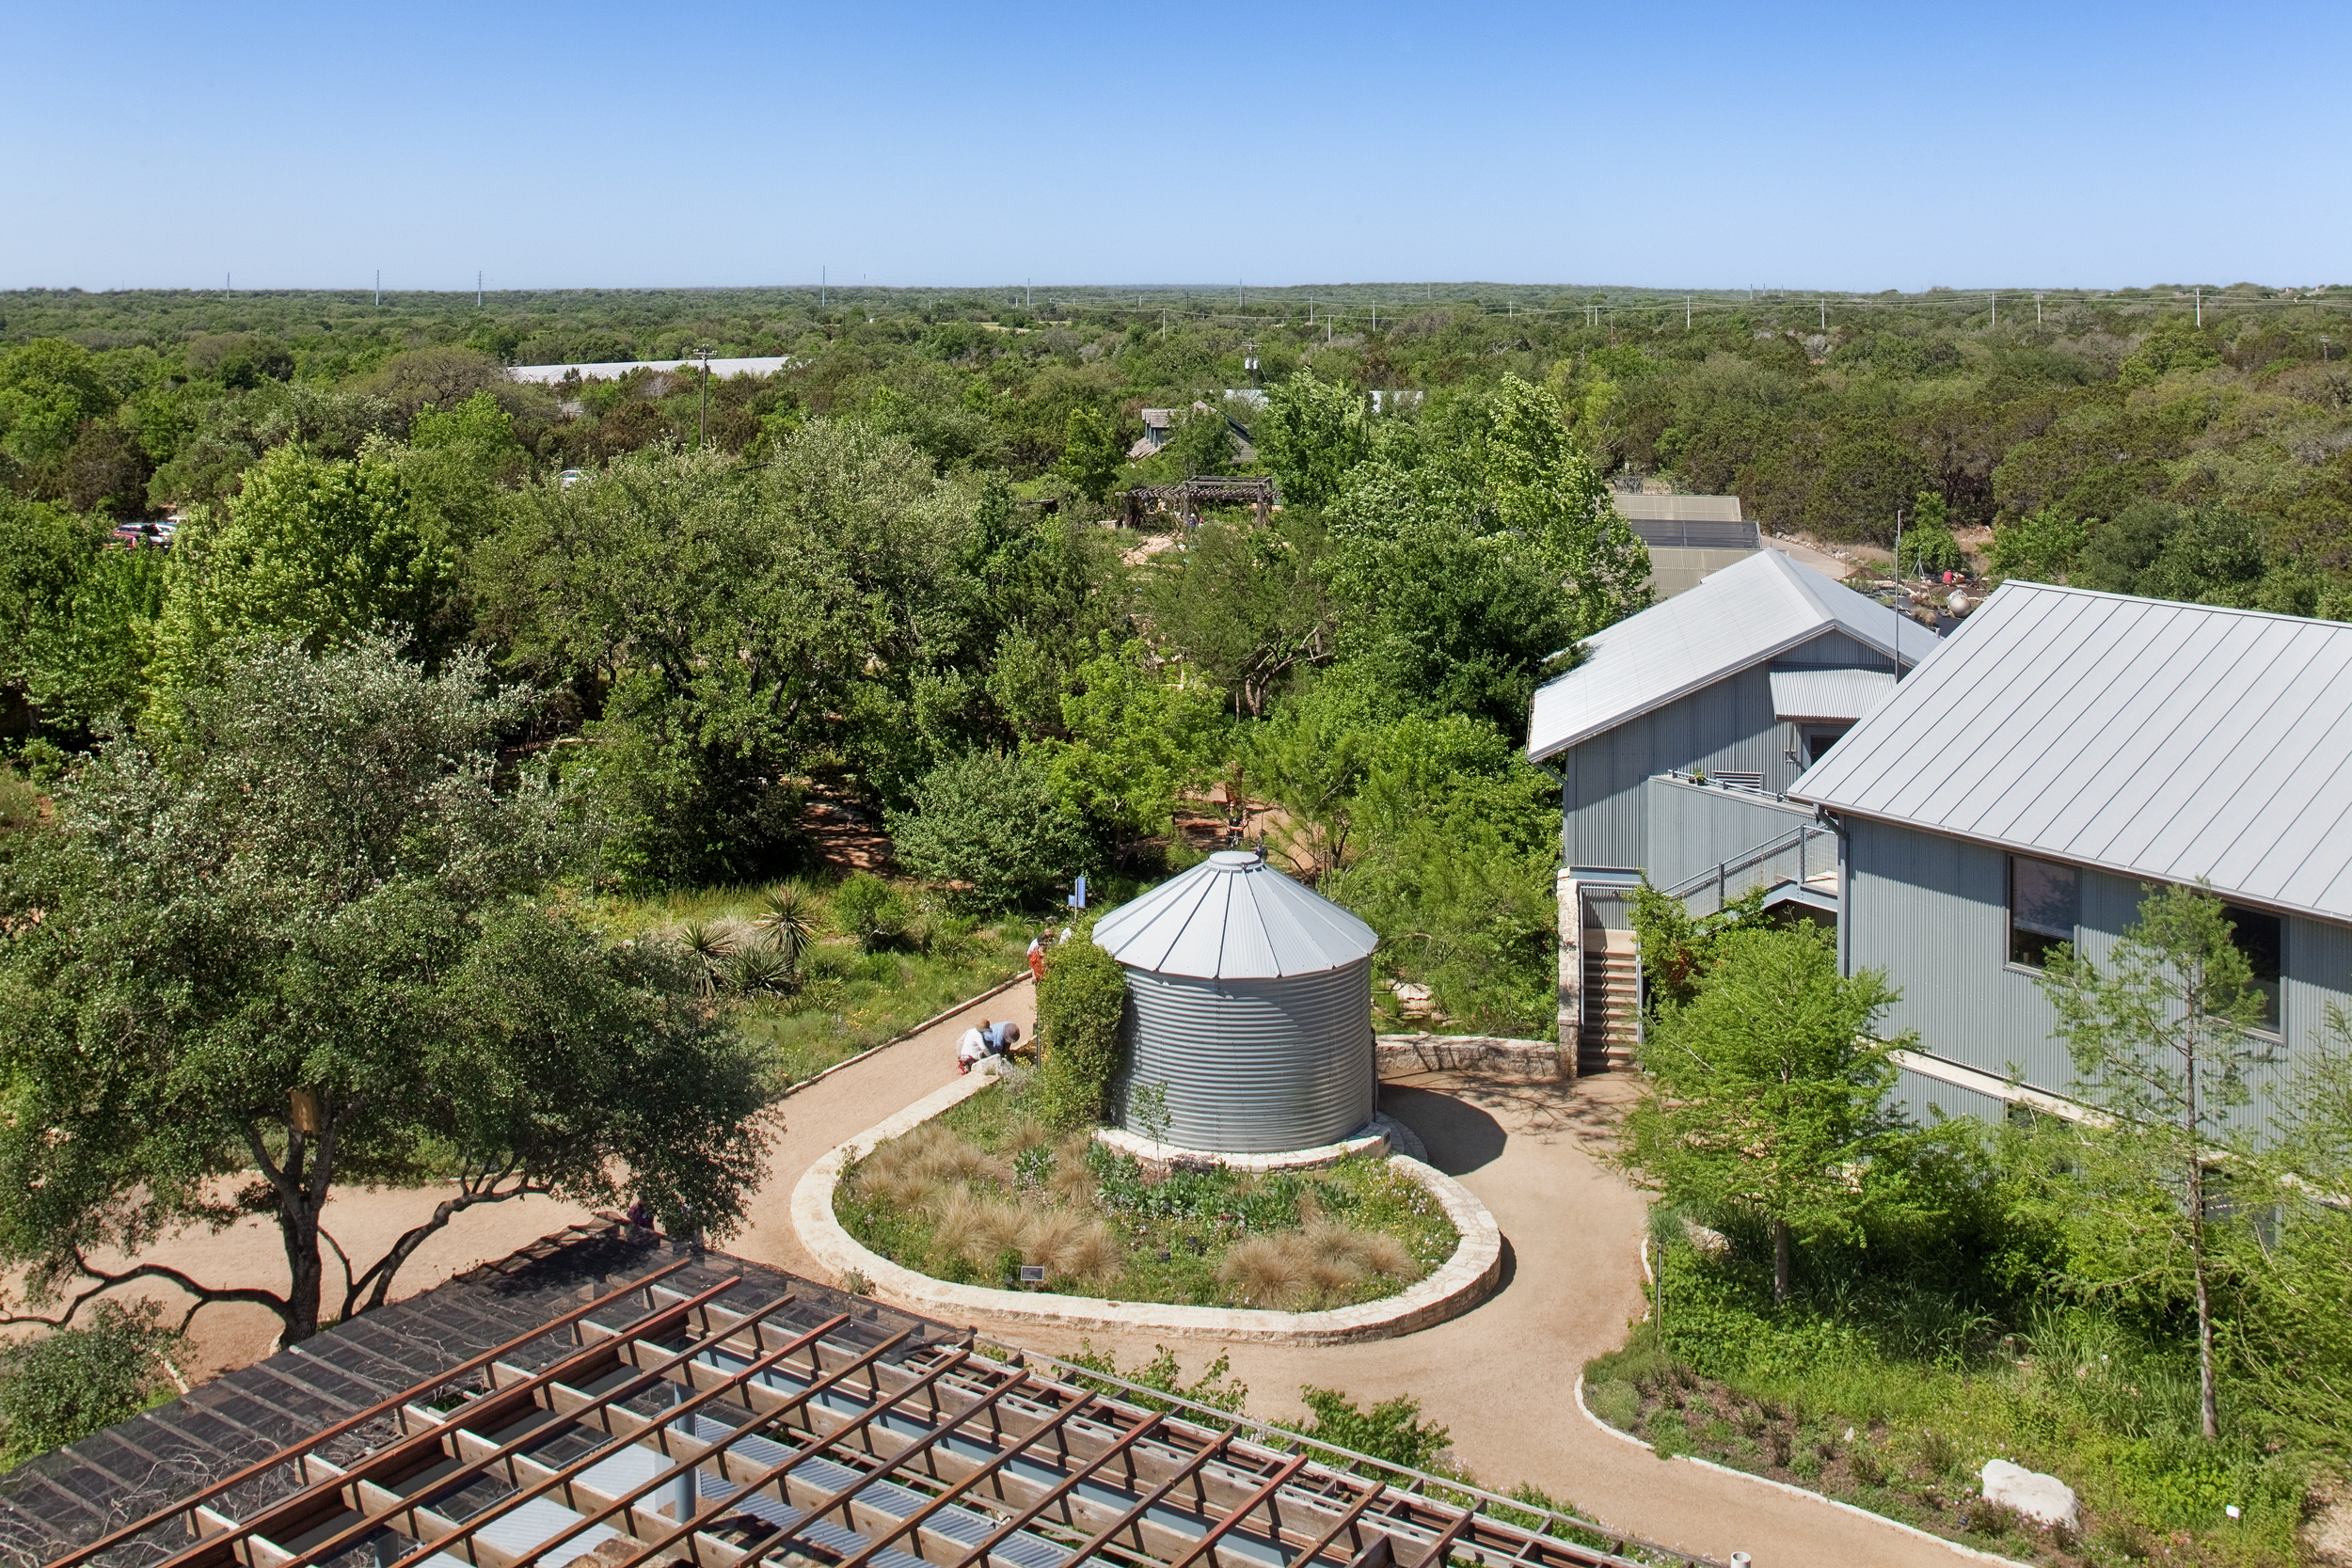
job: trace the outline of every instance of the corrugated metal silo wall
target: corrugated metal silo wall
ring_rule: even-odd
[[[1184,1148],[1240,1153],[1276,1152],[1316,1147],[1342,1139],[1364,1126],[1375,1111],[1376,1085],[1366,959],[1323,974],[1266,980],[1218,980],[1162,975],[1130,968],[1127,1066],[1114,1101],[1123,1126],[1150,1135],[1159,1130],[1138,1126],[1129,1114],[1128,1090],[1136,1085],[1165,1085],[1168,1123],[1165,1140]]]

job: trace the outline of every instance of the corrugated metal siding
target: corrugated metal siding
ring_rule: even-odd
[[[1645,782],[1646,846],[1643,864],[1654,885],[1666,888],[1791,832],[1814,820],[1814,811],[1748,792],[1654,777]],[[1825,872],[1834,865],[1834,846],[1825,838],[1809,871]]]
[[[1150,1134],[1129,1117],[1130,1092],[1136,1085],[1165,1085],[1168,1141],[1184,1148],[1236,1153],[1278,1152],[1322,1146],[1353,1134],[1372,1118],[1376,1094],[1367,959],[1339,969],[1277,980],[1215,980],[1163,975],[1129,967],[1128,1063],[1114,1091],[1122,1126]]]
[[[1771,677],[1777,716],[1792,721],[1825,721],[1852,722],[1867,713],[1893,691],[1896,682],[1892,666],[1874,670],[1864,668],[1813,668],[1774,670]]]
[[[1883,968],[1902,995],[1882,1022],[1887,1032],[1917,1031],[1921,1050],[1998,1076],[2017,1067],[2028,1086],[2065,1096],[2075,1081],[2072,1058],[2033,973],[2007,963],[2007,854],[1999,848],[1857,817],[1849,822],[1851,875],[1850,939],[1854,968]],[[2262,1086],[2289,1073],[2294,1056],[2323,1028],[2329,1005],[2352,1008],[2352,927],[2289,917],[2284,921],[2279,1063],[2251,1070],[2254,1098],[2230,1118],[2234,1126],[2259,1128],[2267,1114]],[[2083,867],[2079,886],[2077,945],[2094,965],[2110,963],[2119,936],[2137,919],[2145,886],[2135,879]]]
[[[1833,629],[1776,656],[1770,663],[1774,670],[1822,668],[1884,668],[1891,673],[1894,667],[1889,652],[1867,643],[1840,630]],[[1924,657],[1936,637],[1921,626],[1916,648],[1907,635],[1904,639],[1904,667],[1908,668]]]
[[[1785,755],[1796,743],[1796,730],[1774,718],[1768,672],[1757,667],[1745,670],[1563,753],[1558,760],[1565,772],[1563,841],[1565,863],[1639,868],[1649,849],[1644,789],[1651,776],[1675,770],[1743,771],[1762,774],[1767,790],[1784,790],[1800,770]]]
[[[1916,1031],[1923,1051],[1998,1076],[2016,1065],[2027,1084],[2063,1095],[2074,1078],[2071,1058],[2055,1034],[2056,1016],[2030,972],[2008,965],[2006,863],[2000,850],[1864,819],[1850,824],[1849,940],[1853,969],[1881,968],[1901,995],[1881,1022],[1888,1034]],[[2097,900],[2091,889],[2084,889],[2083,914],[2088,919]]]
[[[1937,1111],[1949,1119],[1970,1116],[1996,1125],[2007,1116],[2007,1102],[1994,1096],[1986,1095],[1908,1069],[1901,1069],[1888,1101],[1922,1125],[1931,1123]]]

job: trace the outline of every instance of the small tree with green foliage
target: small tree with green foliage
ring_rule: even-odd
[[[1062,450],[1055,468],[1089,501],[1101,504],[1118,482],[1126,455],[1116,423],[1108,414],[1089,404],[1072,408],[1065,422]]]
[[[1109,953],[1084,937],[1074,937],[1053,947],[1038,988],[1036,1015],[1041,1063],[1032,1091],[1043,1118],[1056,1129],[1075,1131],[1100,1124],[1122,1054],[1122,1034],[1126,997],[1124,970]]]
[[[2233,1113],[2250,1099],[2249,1069],[2272,1058],[2272,1048],[2253,1034],[2266,1006],[2220,900],[2199,889],[2173,885],[2151,892],[2103,963],[2067,945],[2054,952],[2041,978],[2074,1062],[2074,1096],[2100,1114],[2073,1125],[2081,1200],[2071,1204],[2076,1274],[2093,1291],[2154,1299],[2191,1297],[2195,1316],[2202,1436],[2218,1437],[2215,1342],[2216,1160],[2241,1141]]]
[[[1314,1418],[1298,1429],[1303,1435],[1410,1469],[1428,1470],[1449,1448],[1449,1428],[1419,1419],[1422,1407],[1419,1400],[1400,1395],[1362,1409],[1342,1390],[1302,1386],[1301,1396]]]
[[[181,1346],[180,1337],[159,1326],[160,1304],[151,1300],[126,1307],[109,1300],[99,1303],[87,1327],[58,1329],[0,1348],[0,1459],[11,1465],[38,1453],[70,1444],[134,1417],[174,1384],[168,1359]]]
[[[995,911],[1016,906],[1085,868],[1090,855],[1084,822],[1062,802],[1046,769],[1025,754],[976,752],[939,765],[915,784],[911,810],[888,813],[888,825],[898,859],[913,873],[947,889],[953,896],[980,910]]]
[[[1883,1103],[1898,1074],[1890,1054],[1910,1039],[1874,1040],[1869,1030],[1897,997],[1877,970],[1841,977],[1828,935],[1807,929],[1737,929],[1713,943],[1710,964],[1689,1003],[1664,1005],[1647,1032],[1639,1056],[1650,1084],[1629,1117],[1619,1162],[1673,1204],[1761,1227],[1771,1237],[1775,1301],[1786,1300],[1792,1288],[1794,1244],[1860,1237],[1863,1218],[1886,1191],[1879,1159],[1899,1129]]]
[[[1263,408],[1252,426],[1260,454],[1275,476],[1285,505],[1321,507],[1336,496],[1347,472],[1372,452],[1370,420],[1364,394],[1344,383],[1327,383],[1303,369],[1269,388]]]
[[[910,915],[904,896],[889,881],[869,872],[858,871],[845,879],[830,899],[834,924],[841,933],[855,940],[863,952],[873,952],[897,941],[904,932]]]
[[[1902,534],[1897,565],[1899,575],[1931,578],[1947,571],[1959,571],[1965,562],[1949,527],[1947,507],[1943,496],[1931,491],[1921,491],[1915,499],[1914,514]]]
[[[2251,1289],[2235,1333],[2236,1358],[2253,1381],[2268,1415],[2301,1447],[2344,1458],[2352,1447],[2352,1215],[2341,1195],[2352,1194],[2352,1016],[2331,1004],[2323,1028],[2295,1048],[2293,1076],[2274,1090],[2276,1141],[2252,1165],[2279,1205],[2279,1224],[2267,1245],[2259,1228],[2246,1227],[2233,1238]]]
[[[1997,527],[1986,556],[1994,576],[2048,582],[2065,582],[2090,542],[2090,531],[2079,518],[2047,506]]]
[[[1665,1006],[1688,1004],[1696,994],[1701,981],[1711,966],[1715,948],[1720,939],[1736,930],[1767,927],[1777,923],[1763,903],[1770,890],[1760,884],[1733,899],[1722,909],[1706,915],[1692,916],[1684,901],[1661,893],[1645,879],[1633,893],[1631,917],[1647,1000],[1653,1011]]]

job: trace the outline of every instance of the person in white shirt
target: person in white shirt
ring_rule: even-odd
[[[983,1019],[977,1026],[966,1030],[958,1039],[959,1073],[968,1073],[974,1064],[989,1056],[1006,1053],[1022,1037],[1019,1024],[1009,1022],[992,1023]]]

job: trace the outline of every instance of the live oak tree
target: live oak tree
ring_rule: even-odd
[[[405,1260],[463,1209],[540,1192],[584,1203],[642,1196],[659,1215],[724,1233],[756,1174],[767,1127],[758,1065],[703,1005],[667,947],[611,947],[533,895],[563,857],[562,814],[547,787],[497,780],[492,746],[514,704],[482,695],[485,669],[469,655],[430,679],[379,638],[315,657],[287,645],[230,657],[221,685],[190,689],[167,741],[112,740],[59,791],[56,827],[22,835],[0,871],[0,1064],[10,1101],[0,1130],[0,1261],[24,1269],[24,1306],[68,1320],[105,1290],[135,1278],[169,1280],[194,1301],[255,1303],[278,1315],[287,1342],[387,1300]],[[249,1281],[205,1282],[140,1254],[175,1229],[224,1226],[251,1213],[276,1222],[290,1273],[284,1291]],[[339,1184],[422,1185],[415,1222],[380,1259],[352,1259],[322,1222]]]
[[[2252,1069],[2268,1060],[2273,1051],[2256,1033],[2266,1006],[2222,903],[2205,891],[2174,885],[2152,893],[2105,959],[2095,960],[2070,945],[2057,950],[2041,977],[2074,1061],[2076,1098],[2101,1114],[2071,1128],[2075,1155],[2074,1269],[2085,1286],[2103,1292],[2193,1301],[2199,1355],[2201,1431],[2207,1440],[2218,1437],[2215,1311],[2217,1162],[2240,1142],[2233,1113],[2250,1101]]]
[[[1753,928],[1728,932],[1712,944],[1710,965],[1689,1002],[1661,1006],[1639,1053],[1651,1085],[1628,1119],[1622,1164],[1676,1205],[1756,1226],[1771,1237],[1775,1301],[1791,1292],[1795,1243],[1858,1237],[1872,1204],[1892,1195],[1886,1154],[1902,1130],[1883,1104],[1898,1072],[1890,1055],[1909,1039],[1876,1040],[1871,1026],[1897,996],[1875,970],[1840,977],[1831,941],[1819,931]]]

